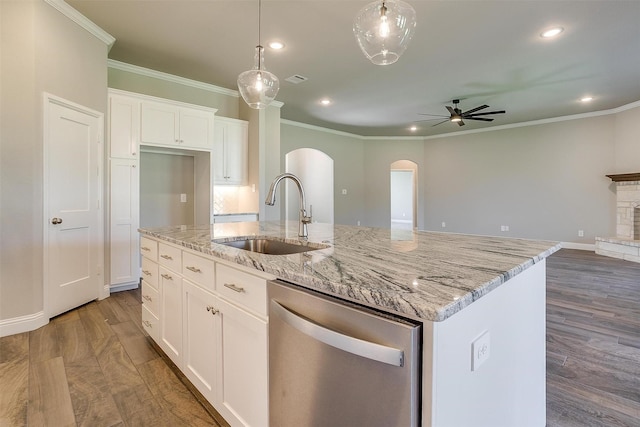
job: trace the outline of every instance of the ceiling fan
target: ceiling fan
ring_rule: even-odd
[[[507,113],[505,110],[496,111],[480,112],[479,111],[490,107],[485,104],[480,106],[463,112],[458,106],[460,99],[453,99],[453,106],[446,106],[446,108],[449,112],[451,116],[438,116],[441,117],[448,117],[432,126],[433,127],[448,121],[451,122],[456,123],[460,126],[464,126],[465,124],[463,120],[473,120],[490,122],[494,120],[493,118],[481,117],[486,115],[501,114]],[[425,119],[425,121],[432,120],[439,120],[437,119]],[[421,114],[423,115],[436,116],[429,114]]]

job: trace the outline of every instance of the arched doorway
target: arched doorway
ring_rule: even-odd
[[[312,206],[313,222],[334,223],[334,162],[332,158],[323,152],[315,149],[307,148],[301,148],[287,153],[285,157],[285,171],[297,176],[303,184],[305,192],[307,207]],[[298,220],[299,208],[299,197],[295,184],[287,180],[286,187],[286,202],[285,206],[286,212],[285,217],[289,220]]]
[[[417,228],[417,182],[418,166],[415,162],[408,160],[399,160],[394,162],[390,166],[390,227],[393,229],[403,229],[412,230]]]

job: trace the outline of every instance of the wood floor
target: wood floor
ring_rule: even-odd
[[[216,426],[225,425],[224,420],[215,420],[175,374],[166,358],[161,357],[141,328],[139,290],[116,293],[104,301],[91,303],[54,319],[46,326],[37,331],[0,338],[0,427],[29,426]],[[640,426],[640,265],[599,256],[587,251],[562,250],[548,259],[547,309],[547,427]]]

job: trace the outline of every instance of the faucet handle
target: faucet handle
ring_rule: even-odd
[[[302,222],[307,224],[312,222],[312,205],[309,205],[309,213],[308,217],[306,211],[303,211],[303,215]]]

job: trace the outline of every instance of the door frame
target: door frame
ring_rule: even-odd
[[[48,212],[50,200],[47,182],[49,171],[49,129],[50,105],[57,105],[74,110],[98,119],[98,141],[100,145],[97,151],[98,179],[98,202],[97,247],[97,256],[98,264],[97,271],[99,288],[98,293],[100,300],[109,296],[109,285],[105,277],[104,258],[104,248],[105,244],[104,235],[105,214],[104,191],[104,135],[104,113],[97,111],[47,92],[43,92],[43,175],[42,179],[43,197],[43,220],[42,224],[43,238],[43,309],[46,319],[50,318],[49,283],[49,217]]]

